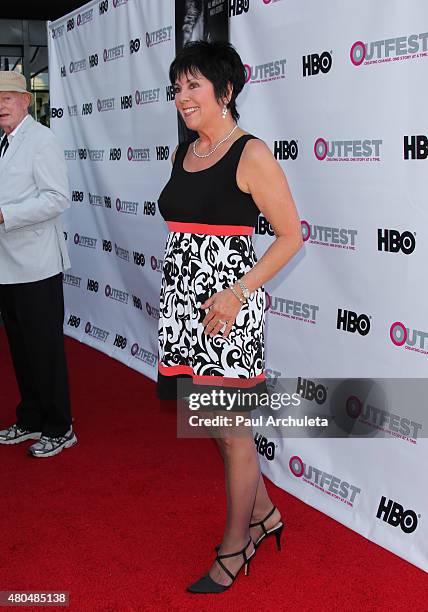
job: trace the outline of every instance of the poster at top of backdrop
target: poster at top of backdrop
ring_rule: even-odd
[[[187,42],[200,40],[213,41],[220,40],[228,42],[229,36],[229,29],[228,0],[175,0],[175,20],[176,52],[180,51]]]
[[[199,40],[212,41],[220,40],[228,42],[229,36],[229,27],[228,0],[175,0],[175,48],[177,53],[181,50],[186,43]],[[187,128],[180,114],[177,114],[179,142],[192,141],[197,138],[197,133]]]

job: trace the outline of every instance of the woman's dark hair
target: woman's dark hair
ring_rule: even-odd
[[[169,77],[173,86],[182,75],[190,74],[195,77],[200,73],[212,83],[217,101],[221,102],[228,94],[228,86],[232,84],[232,93],[231,98],[227,106],[231,113],[233,119],[236,121],[240,118],[236,108],[236,98],[243,88],[246,81],[246,70],[238,53],[230,43],[217,41],[213,42],[201,41],[188,42],[177,55],[170,67]]]

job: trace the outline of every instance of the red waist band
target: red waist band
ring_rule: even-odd
[[[220,236],[225,235],[225,236],[234,235],[253,235],[254,228],[250,226],[219,225],[204,224],[196,223],[190,223],[167,221],[167,224],[169,231],[174,232],[189,233]]]
[[[246,379],[229,377],[206,375],[199,375],[195,374],[192,367],[183,365],[166,366],[159,362],[158,367],[159,372],[165,376],[171,376],[188,375],[192,377],[194,384],[220,386],[227,387],[250,388],[265,380],[265,373]]]

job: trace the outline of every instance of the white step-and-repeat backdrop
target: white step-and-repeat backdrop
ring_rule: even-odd
[[[66,219],[67,241],[73,267],[64,277],[67,312],[65,323],[66,333],[91,345],[153,378],[157,376],[157,337],[155,332],[159,317],[159,294],[163,249],[167,232],[157,208],[157,198],[170,173],[171,165],[170,157],[177,140],[177,122],[172,89],[169,84],[168,70],[175,48],[173,3],[152,1],[103,0],[92,3],[49,25],[49,43],[51,103],[51,126],[63,142],[70,175],[72,208]]]
[[[300,438],[281,437],[278,429],[254,431],[264,472],[282,488],[427,571],[428,547],[426,468],[428,458],[425,378],[428,373],[427,291],[423,283],[428,251],[428,218],[425,188],[428,158],[426,110],[428,55],[428,5],[420,0],[361,0],[357,7],[339,0],[229,0],[229,4],[215,0],[204,3],[207,11],[229,10],[230,37],[247,67],[248,83],[240,98],[241,126],[266,141],[286,172],[301,218],[305,248],[275,280],[268,284],[267,341],[267,372],[272,390],[300,392],[306,413],[334,415],[333,425],[322,436],[308,429]],[[101,0],[49,24],[52,127],[63,142],[71,176],[72,208],[65,222],[73,268],[64,277],[67,307],[66,332],[155,379],[157,371],[158,297],[166,230],[157,208],[157,198],[170,173],[170,155],[177,142],[176,113],[167,74],[175,50],[173,1]],[[273,238],[270,226],[261,215],[254,240],[261,255]]]

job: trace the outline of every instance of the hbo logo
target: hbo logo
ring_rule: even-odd
[[[51,108],[51,117],[54,118],[62,118],[63,114],[63,108]]]
[[[413,159],[423,160],[428,158],[428,140],[427,136],[423,135],[414,135],[410,136],[404,136],[404,160]]]
[[[305,399],[311,401],[315,400],[317,404],[322,404],[326,401],[327,395],[327,391],[325,386],[321,384],[316,385],[312,380],[307,379],[303,379],[299,377],[297,383],[296,393],[300,395]]]
[[[83,191],[79,191],[73,190],[72,195],[72,201],[75,202],[83,202],[84,196]]]
[[[121,96],[121,109],[127,109],[132,108],[132,95],[124,95],[126,96]]]
[[[87,115],[92,114],[92,112],[93,108],[92,103],[84,103],[82,107],[82,115]]]
[[[142,310],[142,303],[140,298],[136,296],[133,295],[132,297],[133,299],[133,306],[138,309],[141,310]]]
[[[247,13],[249,9],[249,0],[229,0],[229,17],[241,15],[243,13]]]
[[[97,66],[98,64],[98,54],[93,54],[89,56],[89,64],[91,68]]]
[[[364,314],[358,316],[355,312],[346,310],[338,309],[337,322],[337,329],[341,329],[348,332],[355,333],[357,330],[360,335],[364,336],[368,334],[370,330],[370,321],[368,316]]]
[[[270,224],[264,216],[260,215],[258,218],[257,223],[255,230],[255,233],[261,235],[265,235],[267,234],[271,236],[274,236],[274,231]]]
[[[133,255],[134,263],[139,266],[144,267],[145,263],[145,258],[144,254],[134,251],[133,250]]]
[[[156,146],[156,150],[157,160],[167,160],[169,157],[169,147],[167,146]]]
[[[408,534],[414,532],[418,525],[418,519],[416,513],[412,510],[404,510],[403,506],[398,503],[391,500],[386,501],[386,497],[382,496],[377,512],[376,516],[379,520],[381,517],[383,521],[394,527],[400,526],[402,531]]]
[[[166,86],[166,99],[167,101],[171,101],[175,99],[175,95],[174,86],[172,85],[168,86]]]
[[[112,251],[112,242],[109,240],[103,239],[102,241],[102,245],[103,251],[111,253]]]
[[[295,140],[288,141],[284,140],[274,141],[274,158],[281,160],[286,160],[290,159],[295,160],[298,155],[298,146]]]
[[[140,48],[140,40],[139,38],[135,38],[137,39],[130,40],[130,54],[138,52]]]
[[[145,215],[155,215],[156,211],[156,206],[155,202],[145,201],[144,204],[144,209],[143,211]]]
[[[262,436],[258,433],[255,434],[254,440],[258,453],[262,456],[266,457],[267,460],[272,461],[275,455],[275,446],[273,442],[268,442],[266,438]]]
[[[397,253],[400,251],[407,255],[412,253],[415,249],[416,243],[414,235],[408,231],[401,233],[396,230],[390,229],[382,229],[378,228],[378,250],[381,251],[383,250],[388,252]]]
[[[303,77],[308,76],[315,75],[321,72],[325,74],[328,73],[332,66],[332,58],[331,54],[327,52],[324,52],[320,55],[316,54],[312,54],[302,57],[303,67]]]
[[[87,289],[89,291],[91,291],[97,293],[99,289],[99,284],[97,281],[88,278]]]
[[[78,328],[80,324],[80,318],[75,316],[76,315],[70,315],[68,322],[68,325],[73,327]]]
[[[114,345],[123,350],[126,348],[127,344],[127,339],[124,337],[118,334],[117,333],[115,338]]]
[[[121,158],[121,148],[111,148],[110,151],[110,160],[115,161],[119,161]]]
[[[101,15],[107,12],[108,10],[108,0],[102,0],[99,4],[99,14]]]

